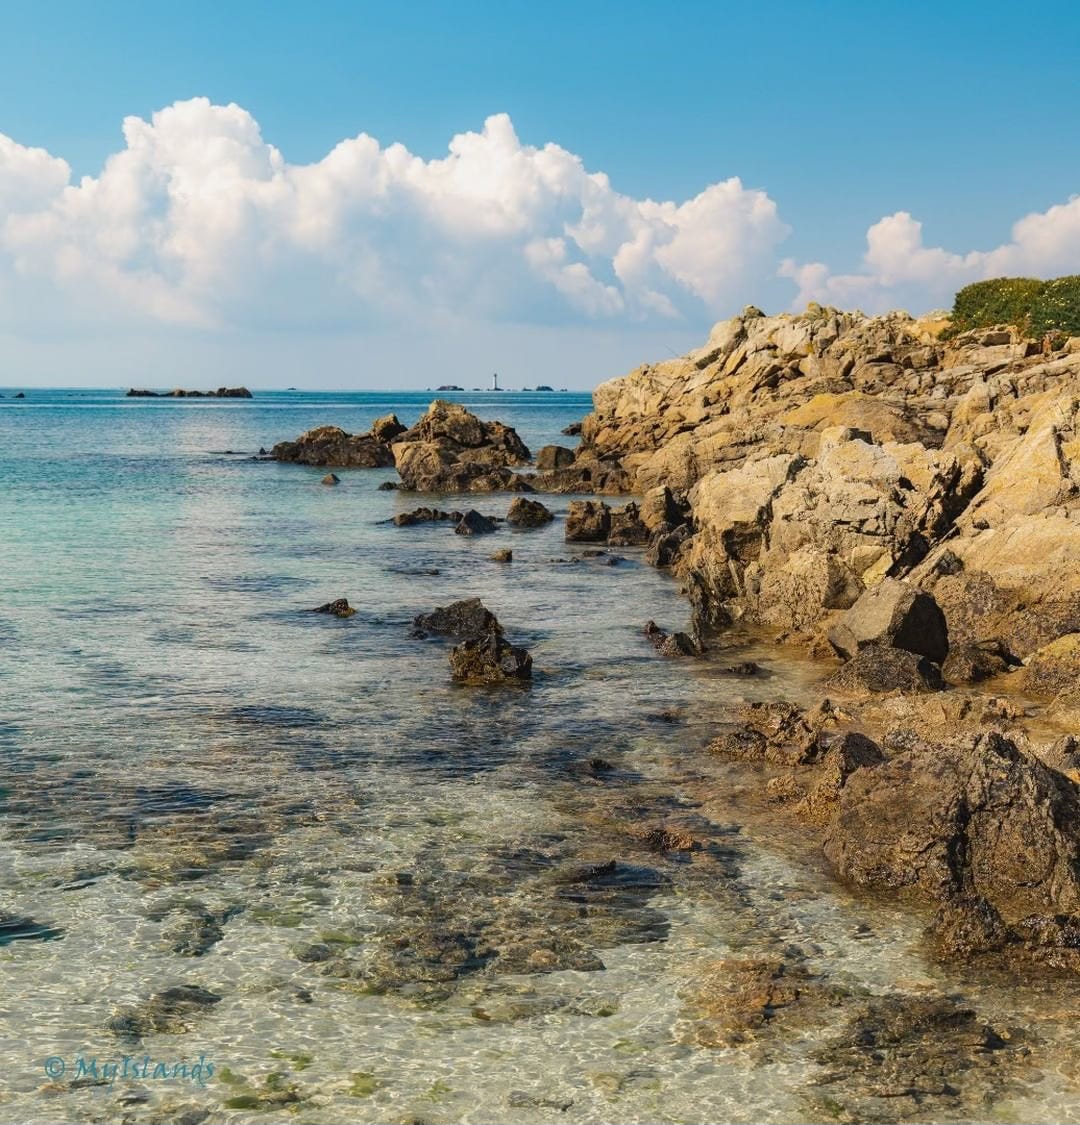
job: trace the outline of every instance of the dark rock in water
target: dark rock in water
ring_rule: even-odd
[[[495,632],[467,640],[454,647],[449,655],[452,675],[457,682],[474,684],[529,680],[531,676],[532,658],[526,649],[511,644],[503,637]]]
[[[473,535],[494,533],[498,528],[494,520],[481,514],[475,510],[468,510],[454,529],[456,534],[469,536]]]
[[[645,625],[644,632],[660,655],[671,657],[691,656],[696,657],[703,655],[703,649],[697,641],[685,633],[679,632],[669,634],[659,628],[654,621],[649,620]]]
[[[398,482],[392,481],[383,481],[377,487],[377,491],[392,491],[397,490],[399,486]]]
[[[1017,663],[1002,643],[997,639],[952,646],[941,671],[947,683],[957,685],[975,683],[1007,671]]]
[[[394,458],[389,445],[371,433],[352,435],[338,427],[324,426],[306,432],[295,441],[279,442],[273,446],[270,456],[277,461],[324,467],[369,468],[394,466]]]
[[[462,639],[472,638],[486,634],[502,634],[502,629],[495,615],[487,609],[478,597],[454,602],[447,606],[437,608],[429,613],[418,615],[414,620],[413,627],[414,635],[421,636],[436,634]]]
[[[39,923],[30,918],[23,916],[7,915],[0,912],[0,947],[16,941],[40,940],[44,941],[55,940],[63,936],[63,930]]]
[[[410,511],[396,514],[390,521],[396,526],[410,526],[426,522],[434,522],[451,521],[457,523],[464,517],[462,512],[455,510],[448,512],[427,507],[419,507]]]
[[[914,693],[940,691],[945,687],[940,668],[926,657],[909,651],[880,644],[872,644],[863,648],[825,683],[827,688],[857,693],[867,692],[880,693],[895,691]]]
[[[577,436],[581,434],[582,430],[582,422],[572,422],[561,431],[565,436]]]
[[[501,562],[511,562],[513,558],[513,553],[511,548],[503,548],[494,552],[491,557],[492,561]]]
[[[868,645],[890,646],[921,655],[939,665],[944,661],[949,651],[948,631],[944,614],[931,595],[896,579],[886,578],[882,582],[863,593],[828,634],[829,642],[843,658],[850,659]]]
[[[531,491],[531,486],[512,471],[512,466],[524,464],[529,460],[529,451],[514,429],[499,422],[482,421],[459,404],[435,400],[421,419],[393,442],[393,456],[405,490],[426,492]]]
[[[15,399],[25,399],[26,395],[22,392],[18,392],[12,397]]]
[[[507,512],[506,521],[516,527],[536,527],[544,525],[552,521],[554,517],[553,513],[541,502],[519,497],[512,501]]]
[[[335,473],[329,473],[321,479],[321,484],[332,486],[340,483],[340,479]]]
[[[622,508],[613,510],[610,514],[608,544],[615,546],[646,546],[649,542],[650,532],[641,519],[639,506],[631,501]]]
[[[761,666],[752,661],[747,661],[742,663],[725,667],[721,671],[726,674],[738,676],[757,676],[761,671]]]
[[[539,450],[536,457],[536,467],[539,472],[566,468],[573,464],[575,457],[574,451],[565,447],[554,445],[546,445]]]
[[[356,610],[351,607],[346,598],[341,598],[315,608],[312,612],[331,615],[341,618],[348,618],[355,614]]]
[[[373,437],[380,441],[389,443],[401,434],[405,432],[407,428],[399,421],[395,414],[390,414],[379,418],[373,423],[370,431]]]
[[[606,542],[611,528],[611,511],[607,504],[600,501],[570,501],[565,528],[565,542]]]
[[[941,743],[918,742],[874,768],[856,770],[840,792],[838,811],[826,833],[824,853],[842,876],[860,884],[891,889],[910,887],[949,907],[939,918],[951,936],[961,935],[963,948],[945,944],[942,952],[969,952],[973,932],[983,946],[1006,941],[1032,956],[1080,972],[1080,789],[1066,777],[1019,750],[1013,742],[995,732]],[[971,924],[958,926],[958,917]]]

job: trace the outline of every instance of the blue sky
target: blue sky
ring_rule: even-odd
[[[0,248],[1,383],[97,381],[150,365],[170,380],[183,375],[176,342],[208,376],[249,364],[269,382],[296,383],[295,363],[309,355],[311,386],[385,381],[387,359],[413,350],[397,379],[427,386],[432,362],[465,379],[476,354],[520,355],[523,383],[556,366],[578,387],[698,342],[711,322],[752,300],[776,312],[811,297],[867,307],[933,307],[968,280],[998,272],[1080,272],[1080,218],[1068,204],[1080,187],[1076,78],[1080,14],[1065,4],[862,4],[188,3],[181,5],[55,3],[3,5],[4,55],[0,75],[0,134],[70,165],[71,183],[100,175],[105,159],[128,148],[120,124],[196,98],[245,110],[259,138],[292,167],[317,164],[340,142],[363,133],[425,161],[441,161],[456,134],[487,135],[483,192],[468,198],[473,213],[512,198],[513,229],[476,231],[445,208],[441,174],[407,174],[358,219],[350,186],[339,242],[368,263],[357,280],[349,262],[295,239],[296,213],[273,205],[244,243],[228,242],[212,262],[181,257],[206,227],[212,240],[256,203],[246,194],[218,213],[200,209],[173,238],[155,224],[179,192],[215,193],[213,173],[189,174],[204,129],[208,154],[222,128],[239,129],[252,152],[251,126],[200,110],[161,130],[183,128],[184,148],[154,137],[113,197],[144,189],[148,197],[118,225],[115,212],[62,202],[59,172],[44,171],[20,150],[6,162],[21,225]],[[535,202],[536,183],[511,179],[504,192],[489,179],[550,142],[608,180],[613,198],[590,204],[607,215],[603,234],[574,236],[594,188],[567,185],[563,169],[551,200]],[[680,206],[735,176],[740,186],[677,219],[650,211],[647,200]],[[508,114],[511,132],[483,130],[486,118]],[[310,188],[306,212],[325,197],[325,185]],[[228,261],[249,262],[248,273],[224,274]],[[285,225],[294,244],[288,258],[279,251]],[[101,296],[115,282],[117,310]],[[256,178],[282,174],[272,160]],[[87,259],[102,244],[109,261]],[[1013,224],[1036,215],[1018,237]]]

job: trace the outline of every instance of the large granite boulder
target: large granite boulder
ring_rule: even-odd
[[[538,452],[536,458],[536,468],[540,472],[567,468],[573,464],[575,457],[574,450],[556,445],[548,445],[542,447]]]
[[[945,617],[932,596],[906,583],[886,577],[875,586],[863,593],[851,608],[847,610],[828,633],[829,641],[840,656],[848,660],[869,644],[890,646],[923,656],[938,664],[943,663],[949,651],[948,632]]]

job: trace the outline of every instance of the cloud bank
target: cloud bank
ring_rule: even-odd
[[[196,98],[123,123],[124,148],[108,158],[100,174],[74,182],[65,160],[0,135],[0,285],[7,289],[2,316],[10,323],[52,318],[94,324],[151,322],[208,329],[276,327],[343,327],[460,319],[499,323],[637,322],[717,315],[738,301],[749,279],[774,274],[776,248],[788,233],[773,200],[731,178],[681,203],[632,198],[613,189],[606,174],[587,172],[581,158],[553,143],[540,148],[521,144],[507,115],[490,116],[480,132],[456,135],[443,159],[423,160],[398,143],[384,148],[366,133],[342,142],[317,163],[296,166],[263,139],[257,122],[244,108]]]
[[[595,381],[635,363],[691,346],[708,323],[754,300],[800,310],[808,300],[875,311],[901,306],[915,312],[951,303],[955,289],[973,280],[1007,273],[1048,277],[1080,270],[1080,196],[1018,220],[1008,241],[990,250],[960,252],[924,243],[921,222],[902,210],[871,225],[861,265],[850,273],[780,255],[789,230],[771,196],[732,177],[680,202],[638,198],[616,191],[605,173],[587,170],[582,158],[552,142],[539,148],[521,142],[506,114],[489,117],[481,130],[453,136],[444,157],[429,160],[364,134],[343,141],[314,164],[294,164],[263,138],[257,121],[243,108],[196,98],[123,122],[123,146],[106,160],[99,174],[76,180],[63,158],[0,134],[0,341],[8,372],[42,370],[54,381],[94,354],[88,342],[98,341],[98,372],[127,359],[155,371],[172,362],[178,335],[206,356],[205,368],[233,368],[269,330],[278,341],[335,341],[381,341],[378,361],[393,364],[402,347],[426,335],[427,366],[448,355],[451,370],[471,338],[482,354],[530,339],[536,378]],[[265,347],[249,360],[259,374],[270,371],[278,349]],[[328,354],[347,370],[346,346],[327,343]],[[88,344],[61,356],[64,340]]]

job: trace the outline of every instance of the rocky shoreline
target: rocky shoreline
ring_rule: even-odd
[[[937,910],[931,930],[939,953],[1080,969],[1080,743],[1072,734],[1080,717],[1080,340],[1033,341],[1004,326],[943,338],[948,320],[857,314],[811,306],[804,315],[769,317],[753,308],[715,327],[703,349],[598,386],[577,447],[545,446],[534,459],[513,430],[438,399],[411,430],[390,416],[359,437],[325,427],[273,448],[274,459],[324,466],[397,466],[403,490],[444,493],[496,491],[613,494],[637,497],[617,509],[600,500],[572,500],[566,522],[566,541],[642,547],[651,565],[669,568],[691,601],[692,631],[668,634],[649,621],[645,632],[661,655],[695,657],[731,626],[751,627],[804,649],[834,669],[816,706],[752,705],[741,714],[719,716],[712,752],[758,765],[766,796],[779,815],[800,819],[819,832],[825,857],[839,878],[872,888],[909,893]]]

